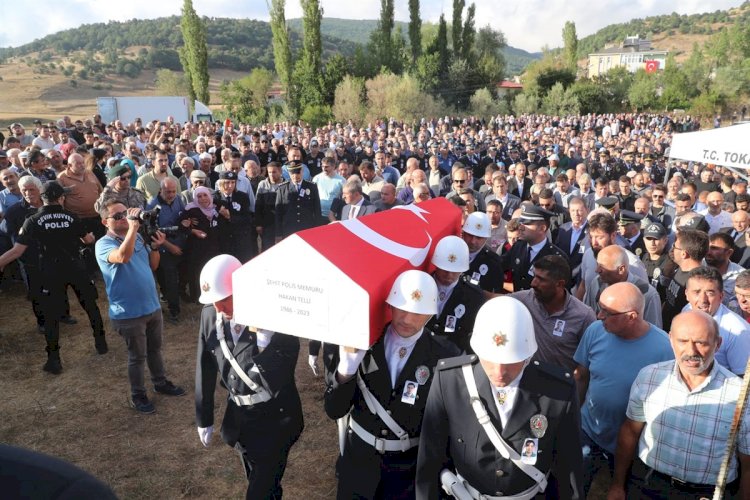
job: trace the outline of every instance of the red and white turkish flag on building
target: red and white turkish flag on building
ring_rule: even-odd
[[[385,301],[394,280],[401,272],[411,269],[429,270],[432,251],[439,240],[448,235],[459,235],[461,228],[461,210],[443,197],[415,205],[399,206],[386,211],[355,219],[298,232],[248,262],[233,274],[234,310],[237,323],[316,340],[365,349],[377,340],[391,316]]]
[[[657,72],[660,66],[659,61],[655,60],[646,60],[645,62],[644,60],[646,74],[647,73],[653,73]]]

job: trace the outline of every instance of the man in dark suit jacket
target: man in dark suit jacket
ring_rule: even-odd
[[[503,271],[511,270],[513,278],[513,292],[531,288],[531,282],[533,278],[533,264],[535,260],[547,255],[557,255],[565,258],[565,253],[547,240],[547,232],[549,228],[551,214],[540,207],[530,205],[524,207],[520,220],[522,230],[519,239],[513,246],[510,251],[502,256]]]
[[[510,193],[518,197],[523,201],[531,200],[531,189],[533,185],[533,181],[526,175],[527,167],[521,163],[517,163],[515,166],[515,176],[509,180],[509,188]],[[519,186],[523,188],[519,190]]]
[[[425,410],[420,441],[416,480],[416,499],[431,500],[439,497],[441,483],[449,489],[454,485],[469,491],[472,498],[491,496],[535,498],[535,494],[545,489],[557,498],[581,499],[582,468],[579,407],[572,375],[561,368],[538,361],[529,362],[537,349],[532,318],[527,309],[517,300],[509,297],[497,297],[484,304],[477,315],[470,345],[477,354],[442,360],[438,365]],[[546,487],[551,473],[559,481],[557,493]],[[508,386],[517,378],[521,378],[514,389]],[[537,453],[522,453],[528,448],[534,448]],[[492,441],[488,435],[495,435],[499,439]]]
[[[376,213],[377,207],[368,200],[364,198],[361,184],[357,181],[351,180],[344,184],[342,193],[343,199],[346,204],[343,209],[341,215],[341,220],[347,220],[351,218],[357,218]]]
[[[314,183],[302,180],[302,163],[292,162],[287,166],[291,180],[281,185],[277,190],[275,207],[276,227],[276,241],[280,242],[284,238],[298,231],[312,228],[319,224],[321,216],[321,206],[317,187]]]
[[[723,228],[718,231],[728,234],[733,238],[734,242],[735,251],[731,258],[732,262],[739,262],[747,246],[746,241],[746,237],[748,226],[750,223],[750,216],[743,210],[736,210],[732,215],[732,226]]]
[[[207,305],[202,309],[197,354],[195,393],[196,422],[200,439],[204,446],[209,446],[214,427],[214,397],[217,376],[230,394],[224,403],[226,409],[221,428],[222,437],[225,442],[239,451],[248,481],[246,498],[282,498],[281,484],[289,451],[303,430],[303,416],[300,398],[296,387],[294,373],[299,351],[299,339],[293,336],[253,329],[235,322],[232,298],[231,273],[241,266],[240,262],[228,255],[219,255],[208,262],[200,273],[201,291],[200,302]]]
[[[492,191],[487,194],[485,198],[485,204],[491,200],[496,199],[502,204],[502,213],[501,217],[508,222],[512,217],[513,212],[520,206],[522,200],[518,196],[508,193],[508,181],[505,176],[501,171],[496,171],[492,177]]]
[[[250,202],[249,197],[246,193],[236,190],[237,173],[230,171],[223,171],[220,175],[217,185],[217,190],[214,194],[214,204],[219,214],[218,224],[220,252],[232,255],[244,263],[253,258],[257,253],[257,236],[253,222],[253,213],[250,209]]]
[[[582,199],[575,197],[570,200],[568,210],[571,220],[559,227],[554,243],[566,256],[571,268],[572,280],[571,286],[575,285],[578,280],[580,272],[580,265],[582,261],[583,255],[587,247],[587,240],[588,230],[586,217],[588,212]]]

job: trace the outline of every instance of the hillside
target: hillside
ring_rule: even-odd
[[[626,36],[639,35],[652,41],[654,46],[660,49],[668,50],[676,54],[678,61],[687,58],[694,43],[702,44],[711,36],[723,28],[737,24],[744,25],[750,22],[750,1],[746,1],[739,7],[723,11],[719,10],[714,12],[689,15],[673,14],[633,19],[625,23],[614,24],[606,26],[595,33],[580,39],[578,45],[578,59],[586,59],[588,54],[604,48],[609,44],[620,44]]]
[[[323,18],[321,25],[321,33],[332,38],[340,39],[363,45],[368,43],[371,32],[377,28],[378,20],[357,20],[334,18]],[[530,53],[524,50],[507,45],[503,50],[506,62],[506,75],[520,74],[530,62],[541,58],[542,53]],[[302,31],[302,18],[288,19],[288,24],[291,29],[301,35]],[[400,21],[395,21],[395,29],[400,28],[404,38],[408,37],[408,23]],[[425,28],[430,23],[424,23]]]

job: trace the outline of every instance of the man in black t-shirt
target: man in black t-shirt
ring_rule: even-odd
[[[700,266],[708,251],[709,241],[707,233],[703,231],[692,229],[679,229],[673,248],[673,258],[675,263],[679,267],[670,281],[666,284],[666,299],[662,309],[663,323],[663,330],[670,331],[672,319],[679,314],[687,303],[685,292],[689,272]]]

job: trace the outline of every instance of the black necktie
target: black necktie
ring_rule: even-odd
[[[532,261],[532,248],[529,244],[527,247],[528,252],[527,257],[527,262],[530,264]]]

